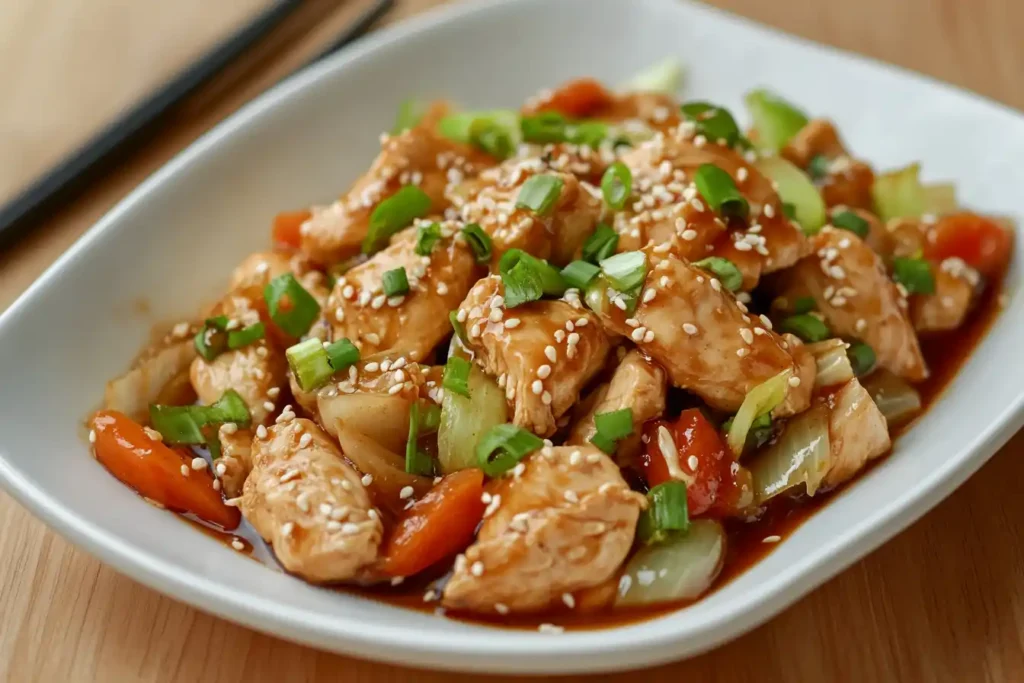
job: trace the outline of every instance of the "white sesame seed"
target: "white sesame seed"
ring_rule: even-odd
[[[710,278],[710,285],[713,290],[717,292],[721,291],[721,284],[717,278]]]
[[[557,633],[559,634],[564,632],[564,627],[558,626],[554,624],[548,623],[543,623],[538,626],[538,631],[542,633]]]
[[[744,357],[749,354],[749,349],[745,348],[741,348],[736,350],[736,355],[741,358]]]
[[[189,467],[183,464],[182,464],[180,468],[181,474],[186,477],[188,477],[190,472],[190,471]]]
[[[588,318],[582,317],[576,320],[576,326],[579,327],[586,327],[589,322]]]
[[[549,391],[544,391],[541,396],[543,405],[550,406],[553,400],[552,396]]]
[[[362,486],[367,486],[371,485],[373,481],[373,477],[369,474],[365,474],[361,479]]]
[[[287,537],[291,535],[294,530],[295,525],[294,522],[287,522],[281,526],[281,530],[282,536]]]
[[[684,323],[682,327],[687,334],[692,336],[698,334],[698,329],[695,324],[689,323]]]
[[[347,535],[353,535],[359,533],[360,529],[359,525],[355,523],[351,522],[347,522],[342,525],[341,530],[342,534]]]
[[[777,535],[771,535],[764,538],[762,542],[765,543],[776,543],[780,541],[781,537]]]
[[[273,402],[269,401],[265,401],[263,404],[263,408],[267,411],[269,412],[273,412],[275,408],[275,404]]]
[[[244,544],[238,538],[234,538],[231,542],[232,547],[237,551],[241,551],[245,549]]]
[[[573,609],[575,606],[575,601],[574,596],[570,593],[562,593],[562,601],[568,608]]]
[[[681,237],[683,240],[690,241],[697,239],[698,234],[696,230],[692,229],[688,229],[681,232]]]
[[[410,486],[404,486],[400,491],[399,495],[400,499],[407,499],[411,497],[414,493],[414,489]]]
[[[855,330],[859,333],[864,331],[867,327],[867,323],[865,319],[861,318],[856,321],[855,326]]]
[[[91,429],[89,432],[89,442],[91,443],[95,443],[97,438],[96,431]]]
[[[747,328],[740,328],[739,333],[744,342],[748,344],[748,345],[753,343],[753,333],[751,329]]]
[[[519,326],[520,322],[521,322],[519,318],[510,318],[504,321],[504,327],[507,329],[512,329]]]
[[[491,322],[500,322],[503,317],[503,309],[499,308],[492,308],[489,313],[488,318]]]
[[[480,577],[484,572],[484,564],[480,561],[476,561],[471,565],[470,572],[475,576]]]
[[[630,335],[630,338],[635,342],[641,342],[647,329],[644,327],[638,327],[634,329]]]
[[[544,350],[545,356],[552,362],[557,362],[557,352],[555,348],[551,345],[547,345]]]
[[[556,342],[560,343],[564,340],[566,335],[564,330],[559,329],[555,331],[554,336]]]
[[[800,377],[796,376],[791,376],[788,381],[789,386],[794,387],[798,387],[801,383]]]
[[[206,460],[200,457],[194,457],[191,462],[191,468],[194,470],[201,470],[206,469],[208,465]]]
[[[508,606],[503,603],[498,603],[494,604],[495,611],[499,614],[504,615],[508,614],[509,610]]]
[[[262,424],[257,427],[256,434],[257,438],[262,439],[267,438],[268,433],[266,427]]]
[[[401,392],[403,388],[403,384],[396,384],[388,389],[388,395],[395,395]]]
[[[535,380],[531,385],[531,391],[536,395],[541,395],[544,390],[543,387],[543,383],[539,380]]]
[[[580,334],[573,332],[568,335],[567,340],[567,345],[572,346],[577,345],[580,339]]]
[[[544,364],[538,368],[536,373],[539,378],[543,380],[549,377],[551,373],[552,369],[550,365]]]
[[[653,342],[655,338],[655,334],[653,330],[647,330],[644,336],[643,341],[645,343],[649,343]]]
[[[563,496],[568,502],[575,503],[579,502],[579,498],[575,491],[569,489],[564,492]]]

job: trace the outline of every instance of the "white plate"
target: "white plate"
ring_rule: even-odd
[[[88,456],[79,424],[98,404],[105,381],[121,372],[146,339],[151,322],[187,317],[224,287],[230,270],[247,252],[267,245],[270,219],[277,210],[331,200],[366,167],[402,99],[409,96],[445,96],[472,106],[514,105],[536,90],[574,76],[591,74],[613,83],[671,54],[689,66],[687,93],[739,109],[743,91],[766,83],[810,110],[835,118],[852,148],[883,167],[921,158],[929,179],[955,178],[966,204],[1021,219],[1024,181],[1024,120],[1015,112],[949,86],[768,30],[704,7],[665,0],[502,0],[433,13],[377,34],[267,93],[198,141],[147,181],[97,224],[0,318],[0,479],[14,496],[68,539],[141,582],[195,606],[269,633],[357,656],[431,667],[510,672],[600,671],[653,664],[703,651],[764,621],[908,525],[959,485],[1021,426],[1024,373],[1019,340],[1024,308],[1015,300],[939,402],[898,444],[893,455],[808,521],[761,562],[698,604],[652,621],[610,630],[555,635],[477,627],[315,588],[244,558],[137,498]],[[149,302],[153,320],[128,314],[140,296]]]

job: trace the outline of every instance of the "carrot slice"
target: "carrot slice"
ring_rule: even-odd
[[[552,92],[550,96],[537,104],[535,108],[537,112],[554,111],[571,118],[581,118],[593,115],[613,103],[613,98],[600,82],[590,78],[581,78],[567,83]]]
[[[995,221],[973,213],[958,213],[942,217],[934,227],[931,238],[925,245],[925,254],[930,260],[941,261],[950,257],[958,257],[988,277],[992,278],[1000,276],[1005,269],[1012,252],[1013,238],[1012,232]]]
[[[458,552],[468,546],[483,515],[485,506],[481,499],[484,489],[484,473],[478,469],[466,469],[448,475],[402,514],[385,548],[382,569],[389,576],[411,576]]]
[[[219,492],[213,488],[213,478],[208,469],[191,470],[191,457],[150,437],[142,426],[123,414],[115,411],[100,411],[93,416],[89,425],[95,435],[95,456],[118,479],[135,490],[141,495],[173,510],[191,513],[203,520],[231,531],[239,525],[241,517],[239,509],[225,505]],[[183,474],[183,466],[187,468],[187,476]]]
[[[296,249],[300,247],[301,241],[301,225],[312,216],[309,210],[298,210],[279,213],[274,219],[272,231],[272,240],[275,245]]]

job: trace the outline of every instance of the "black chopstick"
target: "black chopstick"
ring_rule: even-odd
[[[154,131],[174,107],[230,64],[303,4],[303,0],[279,0],[151,95],[120,116],[82,146],[0,208],[0,250],[28,233],[34,225],[61,205],[71,200]],[[313,59],[312,63],[334,52],[360,36],[392,6],[394,0],[377,0],[371,8],[362,15],[333,43]]]

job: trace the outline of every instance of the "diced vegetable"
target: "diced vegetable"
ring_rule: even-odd
[[[412,474],[405,471],[405,458],[386,448],[369,436],[354,429],[348,424],[339,422],[334,425],[336,436],[345,458],[352,463],[361,474],[371,476],[373,485],[370,489],[375,505],[398,517],[403,511],[407,500],[401,497],[402,490],[407,486],[412,488],[416,497],[422,497],[433,485],[432,478]],[[401,445],[399,451],[404,452],[407,431],[402,431],[396,435]]]
[[[804,348],[814,356],[816,363],[815,389],[843,384],[853,378],[854,374],[850,359],[847,353],[847,343],[840,339],[830,339],[821,342],[809,344]]]
[[[499,270],[505,290],[504,296],[506,308],[510,308],[541,299],[544,295],[553,296],[561,295],[566,290],[566,284],[559,271],[546,261],[535,257],[519,249],[510,249],[503,254],[499,262]]]
[[[780,97],[766,90],[760,89],[749,92],[743,99],[752,117],[757,145],[763,149],[779,152],[808,122],[807,115]]]
[[[424,191],[415,185],[405,185],[392,195],[379,203],[371,213],[368,231],[362,245],[362,253],[373,254],[386,246],[390,237],[410,225],[415,219],[424,217],[430,210],[433,200]]]
[[[389,297],[407,294],[409,290],[408,276],[404,267],[400,267],[395,269],[384,272],[382,276],[382,290],[385,296]]]
[[[559,176],[547,174],[539,174],[530,177],[521,187],[517,196],[515,206],[519,208],[525,208],[540,216],[544,216],[550,213],[559,197],[564,183]]]
[[[756,453],[749,464],[752,477],[756,505],[762,505],[772,498],[796,487],[803,485],[808,495],[814,495],[831,467],[828,408],[820,404],[815,404],[807,411],[789,419],[775,443]]]
[[[485,509],[482,499],[484,476],[480,469],[466,469],[446,476],[408,509],[403,511],[384,549],[381,568],[386,575],[394,577],[412,576],[461,551],[471,543]]]
[[[930,239],[925,242],[924,251],[927,258],[935,262],[939,262],[952,257],[959,258],[988,278],[996,278],[1002,275],[1011,256],[1013,248],[1013,231],[996,221],[973,213],[958,213],[943,217],[931,229]]]
[[[688,532],[673,535],[663,542],[643,547],[628,561],[623,571],[615,607],[647,606],[696,599],[708,590],[720,572],[724,563],[726,548],[726,534],[720,523],[709,520],[700,520],[692,523]]]
[[[938,216],[946,215],[956,212],[958,208],[958,203],[956,197],[956,190],[954,185],[950,183],[938,183],[930,185],[924,187],[926,200],[926,212]]]
[[[469,398],[446,390],[442,401],[441,422],[438,434],[438,460],[444,474],[467,468],[477,466],[476,448],[480,438],[494,426],[507,423],[508,409],[504,390],[498,387],[497,383],[475,365],[471,365],[468,381]]]
[[[542,448],[544,442],[531,432],[513,424],[504,424],[493,427],[479,439],[476,451],[478,466],[490,477],[497,477],[509,470],[531,453]]]
[[[794,205],[795,219],[806,234],[815,234],[827,221],[826,206],[821,194],[809,177],[797,167],[782,157],[774,156],[760,159],[755,165],[759,171],[777,184],[779,197],[782,201]]]
[[[446,392],[452,392],[468,398],[472,397],[468,386],[468,382],[472,366],[471,362],[459,355],[454,355],[449,357],[445,366],[442,382],[442,386]]]
[[[299,248],[301,244],[301,225],[312,217],[310,210],[297,210],[299,211],[282,212],[274,217],[272,229],[272,241],[276,245],[293,249]]]
[[[540,107],[540,111],[554,111],[570,118],[586,118],[612,104],[614,100],[612,94],[607,91],[602,84],[591,78],[581,78],[567,83],[556,89]]]
[[[577,260],[568,264],[560,273],[570,287],[585,290],[588,286],[600,273],[600,267],[586,261]]]
[[[278,328],[292,337],[300,337],[306,333],[320,314],[320,307],[316,299],[305,290],[292,273],[284,273],[267,283],[263,292],[269,315]]]
[[[593,417],[596,430],[590,441],[607,454],[614,455],[617,442],[633,433],[633,419],[632,410],[628,407],[615,411],[598,413]]]
[[[487,110],[483,111],[460,112],[447,115],[438,122],[438,132],[445,137],[454,141],[467,144],[471,144],[474,123],[480,122],[496,126],[511,136],[514,143],[519,144],[519,114],[512,110]]]
[[[404,452],[409,423],[410,401],[400,396],[362,392],[348,394],[341,392],[331,396],[329,392],[318,392],[316,397],[318,414],[321,422],[329,433],[335,436],[339,428],[358,432],[372,439],[389,451],[395,453]]]
[[[861,377],[869,373],[874,369],[877,360],[875,352],[868,344],[861,342],[855,342],[850,344],[847,354],[854,373],[857,377]]]
[[[680,108],[683,116],[694,124],[698,133],[710,141],[732,147],[741,139],[741,132],[734,118],[727,109],[707,102],[698,101],[685,103]]]
[[[921,412],[922,404],[919,393],[909,384],[884,368],[879,368],[865,378],[859,381],[875,402],[878,408],[885,418],[890,428],[903,424]]]
[[[414,247],[414,251],[417,255],[424,256],[429,256],[437,242],[442,238],[441,228],[437,222],[422,224],[417,228],[417,239]]]
[[[191,513],[199,518],[228,530],[235,529],[240,522],[240,514],[237,508],[225,505],[219,492],[213,488],[213,478],[208,469],[191,470],[192,456],[175,450],[161,442],[150,438],[142,426],[121,413],[114,411],[100,411],[93,416],[89,425],[95,435],[95,457],[118,479],[145,497],[173,510]]]
[[[406,444],[405,458],[405,469],[407,473],[423,476],[434,476],[434,464],[431,456],[419,447],[419,438],[421,433],[429,433],[428,425],[424,424],[430,419],[426,411],[421,417],[421,407],[419,401],[411,401],[410,408],[409,431]],[[430,403],[429,406],[424,404],[424,409],[436,408],[436,404]]]
[[[737,459],[742,453],[748,433],[756,418],[769,413],[784,401],[789,391],[789,379],[792,375],[792,369],[787,369],[775,376],[756,386],[748,392],[735,416],[731,427],[727,435],[727,442],[731,451]]]
[[[742,285],[743,276],[738,267],[731,261],[723,257],[712,256],[693,262],[694,266],[708,271],[715,275],[728,290],[734,292],[739,290]]]
[[[872,190],[876,213],[884,221],[894,218],[918,218],[926,214],[942,215],[956,210],[955,188],[949,184],[924,185],[919,179],[920,165],[916,163],[876,176]]]
[[[588,237],[582,248],[582,260],[595,264],[610,257],[615,252],[619,238],[618,233],[611,227],[603,223],[598,223],[593,234]]]
[[[893,280],[903,285],[907,292],[913,294],[933,294],[935,290],[935,280],[929,262],[921,258],[894,257],[892,262],[893,270]]]
[[[641,251],[632,251],[617,254],[601,261],[600,266],[605,277],[615,290],[622,292],[631,292],[641,287],[645,280],[648,268],[648,262],[646,254]]]
[[[832,215],[831,222],[833,226],[852,232],[862,239],[866,239],[870,231],[870,226],[867,220],[866,220],[851,210],[837,211]]]
[[[749,205],[747,201],[739,191],[731,176],[721,168],[713,164],[705,163],[698,168],[694,177],[694,181],[700,194],[713,210],[724,218],[728,219],[733,217],[745,219],[749,211]]]
[[[194,335],[194,343],[197,353],[209,362],[227,350],[227,336],[226,332],[228,321],[227,316],[222,315],[205,319],[203,327]]]
[[[601,183],[602,194],[605,202],[611,209],[622,210],[629,199],[632,191],[632,175],[630,169],[619,160],[610,165],[603,175]]]
[[[674,58],[666,58],[666,59],[646,68],[632,77],[622,88],[625,92],[654,92],[672,95],[676,93],[681,86],[684,70],[680,62]]]
[[[316,338],[311,338],[298,343],[286,349],[286,358],[290,369],[300,388],[305,391],[311,391],[323,385],[333,375],[334,371],[322,342]]]
[[[648,491],[648,508],[642,512],[637,529],[637,535],[643,543],[657,543],[666,540],[674,533],[685,532],[689,529],[690,523],[688,516],[687,489],[684,481],[670,480],[656,486]]]
[[[493,247],[493,243],[490,236],[476,223],[470,223],[461,229],[461,233],[474,253],[476,262],[480,264],[485,264],[489,262],[491,258]]]
[[[779,328],[781,332],[787,332],[797,336],[805,342],[812,343],[824,341],[831,336],[831,332],[820,316],[810,313],[791,315],[782,321]]]

